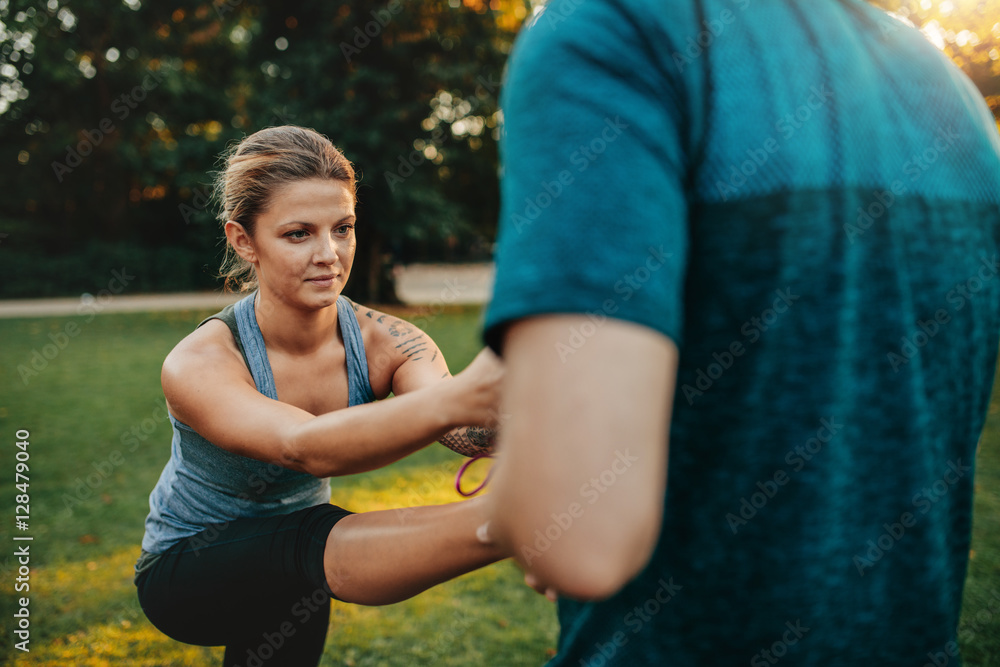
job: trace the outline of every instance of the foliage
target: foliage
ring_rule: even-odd
[[[332,3],[308,0],[180,0],[166,4],[140,0],[0,0],[0,172],[10,187],[0,205],[0,297],[80,293],[101,287],[88,282],[120,260],[100,255],[112,246],[130,254],[142,289],[198,289],[216,286],[221,234],[208,191],[220,154],[241,136],[267,126],[289,123],[311,126],[330,136],[360,170],[359,253],[348,293],[364,300],[392,300],[391,265],[396,262],[483,259],[490,255],[498,206],[498,96],[502,69],[519,26],[534,2],[527,0],[342,0]],[[912,21],[968,72],[1000,118],[1000,0],[870,0]]]
[[[986,99],[996,117],[1000,120],[1000,0],[897,0],[868,0],[874,4],[892,12],[901,19],[909,22],[923,31],[925,35],[969,75]]]
[[[339,145],[360,170],[359,253],[351,292],[364,298],[379,297],[387,262],[405,260],[487,255],[497,213],[496,145],[498,83],[501,70],[526,6],[516,0],[451,2],[390,0],[382,3],[255,0],[183,0],[168,5],[131,0],[110,5],[96,0],[0,0],[0,74],[4,79],[0,105],[0,162],[19,186],[0,202],[0,218],[30,221],[30,233],[9,233],[0,250],[32,257],[34,267],[53,256],[73,254],[93,242],[128,243],[148,248],[182,247],[194,252],[201,264],[215,263],[220,235],[208,190],[219,154],[244,135],[264,127],[288,123],[315,127]],[[198,287],[205,282],[197,275],[187,281]],[[41,238],[41,254],[30,246]]]

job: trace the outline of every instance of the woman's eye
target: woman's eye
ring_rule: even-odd
[[[304,230],[293,230],[293,231],[286,233],[285,236],[291,238],[298,239],[305,238],[308,233]]]
[[[336,232],[340,234],[347,234],[353,229],[353,225],[342,225],[336,229]]]

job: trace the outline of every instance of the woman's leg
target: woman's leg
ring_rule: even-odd
[[[503,558],[495,547],[480,544],[475,532],[486,519],[482,498],[452,504],[352,514],[328,504],[278,517],[234,521],[226,527],[214,527],[173,547],[137,580],[140,601],[149,619],[164,633],[185,643],[227,646],[225,665],[257,664],[290,666],[315,665],[321,654],[328,624],[329,593],[344,601],[374,606],[406,599],[434,585]]]
[[[506,557],[495,546],[482,544],[476,537],[477,530],[487,519],[482,497],[441,506],[427,506],[360,513],[343,518],[332,529],[326,544],[324,563],[328,585],[338,599],[365,605],[384,605],[406,599],[439,583]]]
[[[237,520],[225,526],[214,526],[177,544],[159,557],[136,578],[140,602],[149,620],[166,635],[186,643],[209,646],[226,645],[225,665],[316,666],[322,653],[329,622],[330,602],[321,565],[326,539],[334,524],[350,513],[331,505],[323,505],[277,517]]]
[[[301,602],[303,596],[284,596],[280,599],[268,600],[266,605],[258,606],[261,611],[240,632],[234,633],[226,644],[223,667],[244,667],[258,665],[262,667],[308,666],[312,667],[318,664],[324,648],[330,617],[330,603],[325,591],[321,591],[320,602],[309,602],[314,612]]]

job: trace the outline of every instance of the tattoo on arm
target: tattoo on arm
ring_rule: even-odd
[[[376,321],[377,323],[381,324],[382,322],[387,316],[386,314],[382,314]]]
[[[457,428],[440,438],[440,443],[460,454],[471,457],[488,452],[492,450],[496,433],[495,429],[473,426]]]
[[[423,333],[419,335],[404,341],[395,347],[398,348],[408,345],[424,337]]]
[[[407,356],[408,358],[419,352],[426,350],[427,346],[427,343],[423,341],[415,343],[408,348],[403,351],[403,354]]]
[[[430,342],[426,335],[405,321],[397,319],[390,324],[388,331],[391,336],[404,339],[394,347],[398,350],[402,349],[401,353],[409,360],[417,361],[424,358],[421,354],[426,352],[429,348]],[[437,358],[439,351],[435,349],[432,361]],[[381,324],[384,315],[376,321]]]
[[[389,328],[389,334],[394,337],[404,337],[410,335],[414,330],[413,326],[401,320],[397,320],[391,324]]]
[[[404,348],[401,353],[409,359],[420,353],[426,351],[428,343],[424,334],[422,333],[402,342],[396,346],[396,349]],[[418,359],[421,357],[415,357]]]

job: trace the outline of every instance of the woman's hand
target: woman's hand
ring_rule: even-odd
[[[488,348],[484,348],[467,368],[451,380],[452,388],[455,392],[455,405],[460,415],[459,422],[470,425],[454,429],[439,439],[440,443],[459,454],[470,457],[491,453],[494,447],[497,427],[500,420],[499,405],[500,384],[503,374],[502,363]]]
[[[503,365],[499,358],[488,348],[484,348],[466,368],[452,379],[456,397],[454,407],[459,411],[458,422],[464,424],[492,429],[496,428],[500,419],[500,386],[503,375]]]

